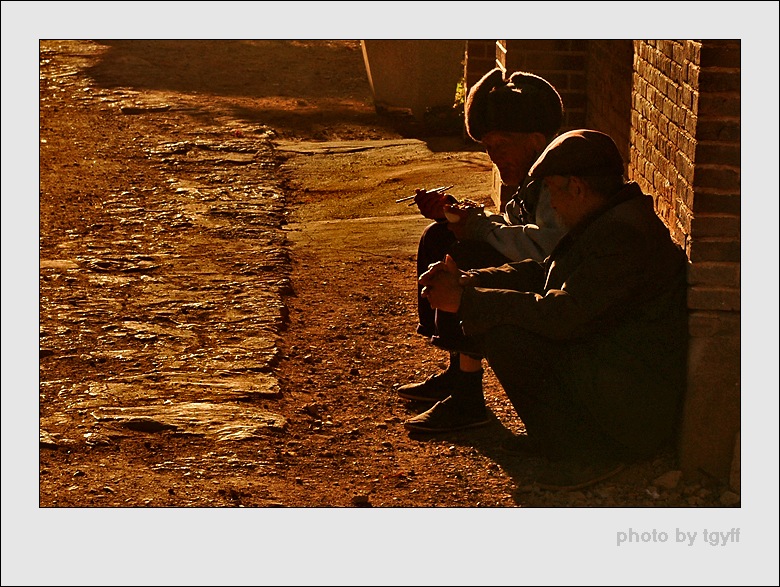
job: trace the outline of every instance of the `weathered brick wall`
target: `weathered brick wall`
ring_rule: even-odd
[[[694,181],[694,217],[692,223],[692,265],[689,275],[689,307],[698,328],[691,327],[691,335],[696,343],[691,350],[697,353],[691,368],[690,392],[688,396],[682,454],[683,464],[689,467],[697,466],[720,476],[726,469],[723,456],[734,450],[731,484],[739,483],[740,453],[741,359],[741,279],[741,46],[739,40],[703,41],[700,58],[697,142]],[[705,373],[717,383],[710,389],[693,377],[693,373]]]
[[[633,61],[634,49],[632,40],[590,40],[588,44],[586,109],[586,127],[607,133],[614,139],[625,161],[630,161],[631,98],[633,83]]]
[[[634,41],[634,75],[631,118],[631,145],[630,178],[638,182],[644,191],[655,198],[656,211],[670,229],[675,240],[685,247],[690,258],[690,238],[693,197],[693,183],[697,122],[699,55],[701,43],[690,41]]]
[[[684,246],[690,260],[688,300],[690,319],[689,375],[680,440],[680,465],[686,473],[704,472],[727,479],[731,468],[740,464],[735,454],[740,424],[740,108],[740,41],[659,40],[634,42],[634,83],[631,137],[631,175],[646,192],[655,195],[657,214],[666,222],[675,239]]]

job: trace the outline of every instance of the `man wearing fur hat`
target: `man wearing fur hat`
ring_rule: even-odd
[[[515,449],[588,464],[606,459],[611,463],[648,457],[674,439],[681,397],[685,386],[687,349],[686,254],[671,238],[669,230],[655,214],[652,196],[644,195],[636,183],[624,181],[624,162],[610,136],[593,130],[575,130],[554,139],[530,170],[530,178],[542,181],[550,191],[551,203],[568,230],[544,263],[530,260],[463,272],[450,256],[421,275],[422,294],[433,307],[457,314],[465,332],[473,337],[525,425],[527,436],[516,437]],[[427,411],[405,422],[409,430],[434,431],[484,419],[486,409],[482,393],[459,389]]]
[[[498,68],[486,74],[470,91],[465,106],[466,129],[471,137],[482,144],[499,171],[502,183],[507,186],[520,186],[514,196],[506,203],[502,214],[492,214],[468,202],[455,203],[447,193],[430,193],[418,189],[415,200],[423,215],[435,221],[424,230],[418,246],[417,266],[418,276],[425,272],[430,264],[440,261],[449,253],[465,269],[493,266],[526,259],[541,261],[549,254],[565,231],[550,205],[549,195],[540,182],[530,185],[527,175],[530,166],[559,131],[563,118],[563,102],[554,87],[541,77],[525,72],[515,72],[508,77]],[[451,313],[433,310],[418,288],[418,333],[431,338],[433,344],[450,351],[450,366],[445,372],[433,375],[422,382],[404,385],[397,390],[401,398],[432,403],[444,399],[458,387],[482,388],[482,358],[474,351],[473,342],[464,336],[457,317]],[[485,424],[486,420],[471,425]]]

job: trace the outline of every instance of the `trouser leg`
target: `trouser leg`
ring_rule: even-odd
[[[442,260],[456,241],[454,234],[447,228],[447,224],[435,222],[425,228],[418,243],[417,262],[417,273],[418,277],[428,269],[429,265]],[[430,305],[427,299],[421,296],[422,288],[418,282],[417,287],[418,313],[418,322],[417,333],[429,337],[436,333],[436,312]]]
[[[514,326],[500,326],[479,337],[479,344],[487,360],[525,426],[528,435],[550,450],[551,454],[561,457],[607,454],[618,450],[617,446],[604,435],[586,409],[574,400],[572,391],[564,382],[560,375],[567,369],[567,346],[563,343],[549,340]]]

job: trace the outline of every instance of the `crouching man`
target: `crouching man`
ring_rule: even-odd
[[[482,352],[524,424],[528,436],[518,436],[510,449],[581,464],[579,478],[572,473],[572,484],[619,467],[621,463],[651,456],[674,439],[685,381],[687,347],[686,256],[655,213],[652,198],[642,193],[637,183],[624,181],[624,163],[611,137],[593,130],[576,130],[561,135],[546,148],[529,171],[532,179],[543,180],[550,192],[551,205],[568,231],[543,264],[530,260],[466,272],[458,269],[451,257],[431,266],[419,279],[431,307],[457,313],[465,333],[475,337]],[[457,392],[404,423],[410,431],[436,432],[485,417],[486,404],[481,393]]]

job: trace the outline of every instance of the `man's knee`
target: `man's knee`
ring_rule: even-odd
[[[560,344],[545,338],[519,326],[508,324],[503,324],[494,327],[479,335],[474,336],[478,347],[495,372],[542,369],[552,369],[561,359],[564,354]]]
[[[427,270],[429,264],[442,260],[456,240],[454,235],[447,227],[446,223],[441,223],[435,222],[428,225],[423,231],[418,246],[418,269],[421,271]]]
[[[502,356],[506,354],[514,355],[527,347],[532,347],[538,344],[544,344],[545,339],[519,326],[512,324],[499,324],[474,337],[480,342],[480,346],[489,354],[498,356]]]
[[[445,249],[450,247],[456,240],[455,236],[447,227],[446,223],[434,222],[425,227],[421,235],[420,242],[420,247],[431,248],[438,248]]]

